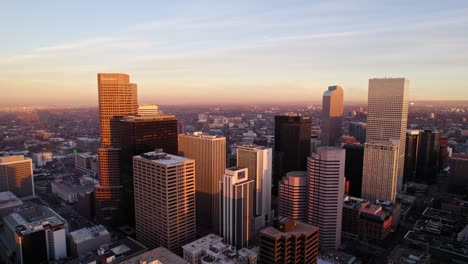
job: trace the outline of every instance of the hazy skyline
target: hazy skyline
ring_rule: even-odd
[[[446,1],[399,1],[237,1],[233,2],[199,1],[189,3],[178,1],[146,1],[132,2],[98,1],[64,2],[60,1],[5,2],[1,5],[0,27],[5,38],[0,50],[0,105],[13,104],[82,104],[97,105],[97,72],[117,72],[129,74],[132,82],[138,83],[139,102],[165,104],[300,102],[319,102],[324,89],[331,85],[343,86],[345,102],[367,100],[368,79],[376,77],[404,77],[410,80],[410,100],[468,100],[468,34],[468,2],[450,0]]]

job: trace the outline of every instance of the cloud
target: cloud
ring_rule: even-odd
[[[72,51],[76,51],[94,49],[121,49],[144,48],[149,47],[153,45],[153,43],[147,41],[139,40],[133,40],[114,38],[96,38],[94,39],[80,40],[73,42],[66,43],[37,48],[33,51],[38,52],[51,52]]]

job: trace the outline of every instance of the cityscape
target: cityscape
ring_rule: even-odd
[[[436,64],[448,70],[435,76],[429,62],[419,57],[432,55],[435,62],[439,58],[430,43],[411,57],[419,71],[391,64],[385,58],[372,69],[362,65],[373,62],[367,58],[347,70],[338,65],[334,78],[320,70],[307,79],[294,68],[310,61],[295,56],[309,56],[314,45],[295,49],[296,42],[349,39],[349,52],[363,52],[378,37],[369,35],[395,31],[395,39],[406,30],[400,23],[376,33],[373,28],[337,33],[310,33],[309,27],[323,22],[306,19],[309,13],[331,12],[322,18],[327,22],[337,15],[348,15],[329,26],[362,25],[357,17],[363,12],[372,20],[372,12],[388,5],[354,1],[363,7],[358,11],[350,1],[335,1],[328,3],[226,3],[135,3],[136,7],[117,3],[113,6],[96,4],[97,9],[110,11],[101,17],[79,22],[84,28],[102,27],[123,10],[141,10],[141,17],[158,17],[141,24],[135,22],[123,31],[130,34],[165,31],[168,42],[138,42],[112,37],[34,48],[27,54],[14,53],[30,44],[6,45],[5,53],[0,53],[0,67],[6,74],[0,77],[0,86],[4,95],[0,95],[0,264],[54,263],[59,264],[316,264],[397,264],[468,263],[468,89],[463,75],[436,89],[441,80],[467,67],[466,49],[451,57],[463,41],[444,43],[448,59]],[[468,27],[468,7],[450,0],[444,5],[429,0],[425,5],[412,3],[399,15],[404,24],[408,12],[426,7],[428,12],[417,12],[414,18],[435,19],[431,22],[408,25],[409,34],[426,32],[432,38],[456,35]],[[84,11],[85,3],[64,6],[45,3],[45,7],[31,6],[24,10],[60,10],[69,17],[63,24],[74,28],[75,16],[90,15],[95,11]],[[213,34],[212,46],[206,50],[197,50],[198,37]],[[57,40],[67,36],[58,24],[46,37]],[[175,54],[158,54],[156,59],[146,52],[155,50],[159,44],[162,52],[173,46]],[[183,36],[189,39],[186,52],[177,51],[176,41]],[[250,41],[260,32],[272,34],[260,43]],[[375,27],[392,22],[386,11]],[[362,38],[362,51],[353,46],[353,38]],[[292,36],[282,36],[292,24],[297,29]],[[142,52],[137,61],[126,49]],[[20,5],[15,2],[7,10],[18,13]],[[17,24],[19,34],[35,35]],[[230,30],[236,41],[231,42],[222,29]],[[201,20],[188,16],[196,12],[207,17]],[[20,16],[7,14],[13,26]],[[43,66],[32,71],[37,59],[43,60]],[[159,20],[164,13],[171,15],[170,20]],[[41,73],[44,77],[40,82],[32,81]],[[140,61],[162,63],[144,66]],[[334,72],[333,66],[325,63],[327,71]],[[114,58],[105,63],[95,62],[109,57]],[[168,67],[168,73],[161,73],[159,67]],[[221,25],[212,22],[214,13]],[[343,59],[345,66],[354,57]],[[348,49],[344,41],[339,49]],[[40,23],[54,23],[44,18]]]

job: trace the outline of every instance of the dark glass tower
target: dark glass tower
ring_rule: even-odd
[[[414,181],[416,178],[416,168],[418,157],[419,152],[418,152],[420,136],[421,136],[421,130],[408,130],[406,136],[405,156],[404,175],[404,183],[410,181]]]
[[[311,131],[312,125],[312,118],[308,116],[275,116],[275,123],[274,168],[275,173],[273,181],[275,186],[277,186],[279,179],[284,176],[287,172],[294,171],[306,171],[307,158],[310,154]]]
[[[418,153],[416,173],[416,180],[422,182],[431,183],[435,181],[439,170],[439,163],[440,143],[439,141],[440,137],[440,133],[435,131],[429,130],[424,130],[420,136],[420,141]]]
[[[364,152],[364,144],[347,144],[343,146],[346,151],[345,164],[345,179],[346,177],[345,193],[350,196],[355,197],[361,197],[362,185],[363,166]]]

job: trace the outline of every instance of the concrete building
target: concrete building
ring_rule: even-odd
[[[53,155],[51,152],[41,152],[39,153],[34,153],[32,154],[32,158],[36,167],[41,167],[45,166],[48,162],[52,161]]]
[[[254,229],[257,233],[262,228],[271,223],[273,216],[273,212],[271,206],[272,167],[272,149],[265,147],[253,145],[237,146],[237,166],[247,168],[248,170],[248,178],[254,181],[254,197],[253,195],[254,202]]]
[[[0,222],[3,222],[3,217],[4,217],[11,213],[15,208],[20,208],[23,204],[23,202],[11,192],[9,191],[5,191],[7,192],[0,192]]]
[[[100,139],[98,138],[78,137],[76,140],[76,148],[78,152],[83,153],[89,152],[90,153],[97,153],[97,149],[99,148],[100,143]]]
[[[58,260],[67,256],[66,239],[66,235],[68,231],[68,224],[63,218],[51,209],[44,206],[36,205],[22,208],[4,217],[4,229],[0,240],[3,244],[5,250],[4,254],[6,254],[11,262],[23,264],[30,263],[47,263],[54,260]]]
[[[260,234],[260,248],[259,257],[260,263],[271,264],[288,263],[286,264],[301,263],[317,263],[318,258],[319,236],[319,228],[315,226],[309,225],[301,222],[297,222],[289,218],[280,218],[277,225],[275,227],[271,226],[262,230]]]
[[[145,263],[152,264],[187,264],[187,261],[165,248],[163,247],[159,247],[154,249],[153,249],[137,255],[131,258],[121,261],[120,264],[141,264]]]
[[[183,256],[185,261],[190,264],[201,264],[199,263],[208,264],[257,264],[257,253],[251,250],[244,248],[237,250],[233,246],[227,245],[222,242],[223,238],[214,234],[210,234],[183,246]]]
[[[136,115],[138,106],[137,103],[137,85],[129,82],[129,76],[125,74],[105,73],[101,73],[97,75],[98,81],[99,109],[101,147],[98,149],[100,185],[96,186],[94,191],[95,197],[96,220],[101,223],[113,226],[119,226],[126,223],[127,218],[125,214],[124,190],[121,184],[120,171],[120,120],[123,116]]]
[[[377,78],[369,80],[368,105],[368,110],[366,136],[366,141],[385,140],[399,139],[399,151],[396,169],[397,167],[397,190],[402,190],[403,184],[403,178],[405,155],[406,135],[408,115],[409,80],[402,78]]]
[[[278,201],[278,217],[288,217],[301,222],[307,222],[307,192],[306,183],[307,173],[304,171],[295,171],[291,172],[288,172],[279,184]]]
[[[221,217],[220,230],[225,242],[230,245],[234,246],[238,249],[250,246],[252,238],[252,225],[253,209],[254,181],[248,178],[248,168],[232,167],[226,169],[222,180],[220,183],[221,194],[220,192],[220,211]]]
[[[338,141],[342,134],[342,129],[343,107],[343,89],[339,86],[329,86],[327,91],[323,94],[322,113],[322,139],[321,141],[323,146],[336,146]]]
[[[431,255],[426,253],[400,245],[397,245],[393,250],[388,257],[388,264],[409,264],[407,263],[416,264],[427,264],[431,263]]]
[[[196,172],[196,192],[197,224],[212,230],[213,232],[218,233],[220,217],[219,210],[219,201],[220,187],[219,183],[226,167],[226,137],[205,135],[200,132],[192,134],[180,134],[178,138],[179,142],[179,155],[195,160]]]
[[[364,144],[366,141],[366,135],[367,123],[361,122],[350,122],[349,125],[349,135],[355,138],[359,143]]]
[[[182,245],[194,240],[196,234],[195,211],[195,161],[190,159],[164,153],[165,152],[148,152],[134,157],[133,161],[136,233],[137,239],[149,247],[162,246],[176,253],[181,253],[181,249]]]
[[[21,155],[16,155],[14,156],[8,156],[0,157],[0,192],[10,191],[19,198],[23,199],[33,197],[35,196],[33,176],[32,165],[32,160]]]
[[[374,141],[365,143],[362,191],[362,198],[366,199],[374,203],[377,199],[395,201],[397,192],[399,155],[399,144],[397,140],[391,141]]]
[[[70,204],[77,202],[79,195],[82,194],[91,192],[94,188],[94,184],[91,182],[87,183],[84,185],[79,185],[73,184],[69,182],[52,182],[51,185],[51,191],[64,201]]]
[[[453,154],[451,159],[450,168],[450,173],[448,179],[449,185],[449,189],[453,192],[465,193],[468,188],[468,154]]]
[[[69,254],[74,257],[78,257],[78,256],[91,251],[97,250],[101,245],[111,243],[111,235],[105,227],[101,225],[96,226],[90,227],[77,230],[69,233],[68,236],[69,247],[70,251]]]
[[[138,106],[138,110],[137,112],[139,116],[150,116],[160,114],[158,105],[154,104],[148,104],[146,105],[140,105]]]
[[[370,205],[369,201],[359,198],[354,197],[346,196],[344,200],[343,207],[342,228],[342,232],[344,236],[351,238],[358,241],[360,234],[360,217],[362,210]]]
[[[342,215],[343,202],[345,187],[345,179],[344,175],[345,165],[345,150],[337,147],[319,147],[317,153],[313,153],[308,159],[307,170],[307,222],[320,228],[320,247],[337,249],[341,243]]]
[[[385,211],[381,205],[371,204],[361,209],[360,220],[360,227],[359,225],[360,233],[360,238],[366,241],[381,242],[387,237],[391,230],[393,225],[393,217],[390,213]]]
[[[86,153],[80,153],[75,155],[75,168],[85,173],[95,176],[98,174],[98,156],[99,155],[88,152]]]

